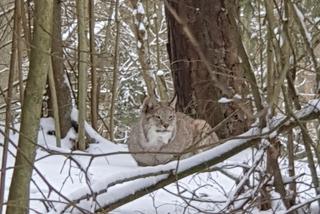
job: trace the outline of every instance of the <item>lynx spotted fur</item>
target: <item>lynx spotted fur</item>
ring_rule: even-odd
[[[128,144],[129,150],[138,164],[143,166],[163,164],[175,159],[187,150],[189,152],[180,158],[184,158],[202,150],[196,149],[198,147],[202,147],[208,145],[205,149],[207,149],[218,141],[218,137],[214,132],[209,135],[206,134],[212,129],[204,120],[194,119],[180,112],[176,112],[173,106],[166,103],[157,102],[147,97],[143,103],[142,112],[138,121],[132,128],[131,134],[128,140]],[[194,145],[198,142],[198,145]]]

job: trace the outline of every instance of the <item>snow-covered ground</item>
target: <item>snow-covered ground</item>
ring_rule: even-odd
[[[68,200],[78,200],[78,205],[90,213],[100,206],[100,202],[106,203],[117,199],[126,194],[134,192],[142,186],[146,186],[166,177],[166,174],[142,178],[118,184],[117,181],[124,180],[133,175],[137,176],[156,172],[161,169],[167,170],[175,167],[175,163],[154,167],[138,167],[131,155],[127,153],[127,145],[114,144],[96,134],[97,143],[90,145],[86,152],[76,151],[71,151],[71,140],[76,136],[72,128],[62,142],[63,148],[55,147],[55,137],[47,134],[54,129],[53,120],[49,118],[42,118],[38,143],[40,147],[37,151],[36,160],[30,190],[30,203],[31,213],[82,213],[75,209],[69,209]],[[210,213],[219,213],[236,187],[233,177],[237,180],[244,173],[240,165],[251,166],[253,157],[257,154],[251,149],[247,149],[224,162],[219,164],[209,172],[189,176],[160,190],[151,193],[115,209],[110,213],[171,213],[202,213],[206,210]],[[7,198],[14,162],[13,155],[9,154],[5,194]],[[86,197],[85,193],[100,192],[105,191],[97,196],[96,200]],[[275,210],[262,212],[251,208],[247,213],[273,213]],[[277,213],[282,210],[280,200],[274,200],[274,207],[278,207]],[[10,137],[13,142],[18,143],[18,134],[13,132]],[[15,153],[14,146],[10,145],[10,152]],[[3,142],[3,136],[0,136],[0,142]],[[104,155],[121,152],[121,154]],[[276,198],[280,196],[276,194],[272,195]],[[300,168],[304,171],[305,164]],[[105,154],[97,157],[92,157],[100,154]],[[305,183],[309,181],[304,178]],[[188,162],[192,164],[192,159]],[[70,155],[72,152],[77,154]]]

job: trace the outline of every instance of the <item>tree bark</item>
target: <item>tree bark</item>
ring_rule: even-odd
[[[158,73],[161,69],[161,65],[160,58],[161,56],[160,51],[160,47],[159,22],[158,15],[157,13],[155,17],[154,15],[154,29],[156,36],[156,56],[157,72],[156,79],[158,91],[160,98],[161,101],[168,101],[169,99],[168,89],[166,83],[164,75],[158,75]],[[154,11],[156,11],[156,3],[154,3]],[[150,21],[147,22],[150,23]],[[148,35],[150,35],[149,33]]]
[[[60,129],[61,137],[64,138],[71,127],[71,115],[70,117],[72,107],[71,92],[66,79],[65,74],[63,60],[63,49],[62,45],[61,24],[61,0],[54,0],[53,7],[53,32],[52,55],[52,67],[54,76],[55,84],[55,89],[57,94],[58,102],[58,108],[60,125]]]
[[[178,100],[177,105],[178,110],[206,120],[211,126],[215,126],[239,108],[235,102],[221,104],[218,102],[220,98],[225,97],[232,99],[236,93],[244,98],[244,84],[238,58],[237,42],[234,37],[236,26],[232,26],[232,22],[228,18],[228,13],[234,13],[226,8],[231,8],[235,9],[236,1],[230,2],[222,0],[213,1],[211,0],[201,0],[203,1],[191,0],[178,1],[168,0],[166,6],[166,10],[168,29],[168,50],[170,59],[174,85]],[[244,132],[247,128],[247,120],[244,115],[240,110],[227,124],[217,131],[218,136],[223,138]],[[180,19],[180,23],[173,14],[173,10]]]
[[[51,30],[52,22],[52,0],[35,0],[35,19],[34,34],[31,48],[30,69],[26,86],[21,119],[21,124],[17,155],[9,193],[7,213],[18,214],[23,214],[29,211],[28,209],[29,203],[29,189],[33,166],[29,163],[33,163],[36,152],[36,145],[38,134],[41,111],[42,103],[42,96],[46,84],[48,69],[50,65]]]
[[[115,15],[116,33],[115,44],[114,48],[113,67],[113,73],[112,86],[111,93],[112,91],[111,97],[110,108],[109,112],[110,116],[109,126],[110,132],[110,140],[114,142],[114,116],[116,104],[116,99],[118,88],[118,71],[119,51],[120,27],[120,23],[118,18],[119,6],[119,0],[116,0],[115,5]]]
[[[54,72],[53,74],[52,63],[49,67],[48,78],[50,93],[50,98],[52,106],[53,113],[54,119],[55,134],[56,140],[56,145],[57,147],[61,147],[61,133],[60,128],[61,130],[60,124],[59,113],[58,100],[56,86],[54,78]]]
[[[98,85],[99,87],[98,81],[96,67],[96,56],[95,43],[95,39],[94,30],[95,26],[94,5],[94,0],[89,0],[89,17],[90,43],[90,55],[91,75],[91,123],[92,127],[96,130],[98,130],[98,123],[97,125],[98,119],[98,108],[99,104],[98,103],[99,99],[98,94],[99,96],[98,89],[99,91]]]
[[[78,136],[79,142],[78,149],[83,150],[86,148],[85,133],[85,129],[84,127],[86,115],[86,108],[87,86],[87,81],[88,59],[89,48],[88,41],[87,37],[89,28],[88,7],[88,0],[78,0],[77,3],[78,28],[78,38],[79,42],[78,51],[78,70],[79,74],[78,101],[78,107],[79,111],[78,118]]]
[[[146,46],[145,42],[147,33],[145,27],[145,21],[144,23],[145,14],[144,9],[142,3],[138,0],[130,0],[131,6],[132,4],[134,19],[134,30],[136,35],[137,41],[138,58],[141,66],[142,74],[144,80],[146,85],[147,91],[148,96],[152,97],[156,97],[155,88],[156,88],[154,79],[153,78],[150,74],[150,65],[148,62],[146,52]]]

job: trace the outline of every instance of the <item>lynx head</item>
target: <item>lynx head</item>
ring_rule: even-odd
[[[144,118],[144,126],[147,130],[151,129],[158,133],[169,133],[174,131],[176,127],[176,115],[174,105],[176,104],[173,102],[169,103],[165,102],[157,102],[155,99],[148,97],[144,100],[142,111],[142,114]]]

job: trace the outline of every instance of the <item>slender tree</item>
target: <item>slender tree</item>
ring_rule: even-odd
[[[147,59],[146,40],[146,36],[147,32],[145,26],[145,11],[141,1],[137,0],[130,0],[131,6],[132,4],[134,19],[134,30],[136,35],[137,41],[137,49],[139,60],[140,66],[141,64],[142,75],[144,79],[146,86],[147,90],[147,94],[152,97],[156,96],[155,95],[155,89],[156,87],[155,82],[153,78],[150,74],[150,66]]]
[[[49,67],[48,77],[49,81],[49,88],[51,93],[50,94],[53,113],[54,119],[55,129],[56,145],[57,147],[61,147],[61,140],[60,121],[59,114],[58,101],[56,87],[56,86],[54,78],[54,74],[52,68],[52,63]]]
[[[77,7],[78,29],[78,38],[79,42],[78,51],[78,70],[79,74],[78,101],[78,107],[79,111],[78,118],[79,127],[78,131],[79,145],[78,145],[80,150],[84,150],[86,146],[85,135],[85,127],[84,127],[86,115],[86,107],[87,85],[87,80],[88,58],[89,48],[87,34],[88,36],[89,30],[88,5],[88,0],[78,0],[77,3]]]
[[[154,3],[153,7],[154,9],[153,20],[151,18],[151,14],[150,14],[152,3],[151,1],[144,1],[145,9],[146,13],[145,15],[147,19],[146,28],[146,32],[145,32],[147,37],[146,40],[148,62],[151,64],[153,52],[152,54],[151,50],[152,52],[151,41],[155,38],[152,38],[152,35],[155,34],[156,46],[156,62],[154,66],[150,65],[150,67],[154,67],[155,81],[156,85],[157,93],[161,101],[168,101],[168,91],[163,73],[161,70],[160,55],[160,44],[159,31],[158,14],[155,13],[156,9],[156,3]],[[154,24],[154,29],[152,29],[151,24],[151,20],[152,20]]]
[[[119,0],[116,0],[115,4],[115,15],[116,33],[115,44],[114,48],[113,69],[113,74],[112,91],[110,107],[110,119],[109,123],[110,133],[110,138],[113,142],[114,138],[114,119],[115,105],[118,88],[118,70],[119,50],[119,44],[120,32],[119,27],[120,29],[119,14],[118,16],[119,10]]]
[[[28,212],[29,202],[29,189],[33,166],[33,162],[36,154],[36,145],[38,134],[41,111],[42,103],[42,97],[45,87],[50,60],[52,17],[52,13],[53,1],[49,0],[35,0],[34,27],[33,41],[32,42],[31,49],[30,68],[27,81],[21,119],[21,124],[16,161],[9,193],[9,197],[7,207],[7,213],[11,214],[22,214]]]
[[[96,60],[95,39],[94,31],[95,25],[95,20],[94,11],[95,13],[94,6],[94,0],[89,0],[89,20],[90,44],[90,55],[91,75],[91,123],[93,128],[97,130],[98,124],[97,126],[98,114],[98,100],[99,102],[98,95],[99,97],[98,88],[98,83],[96,67]]]

